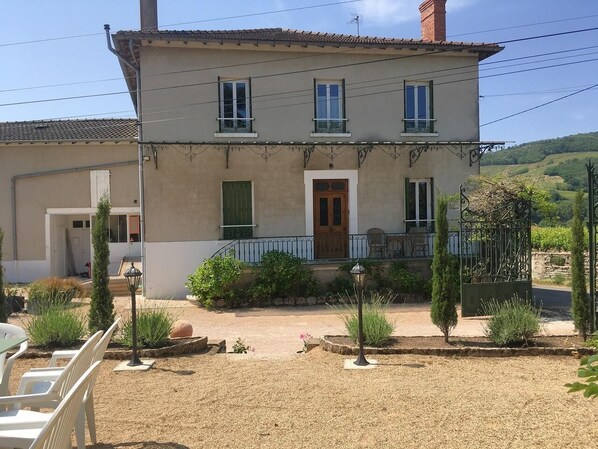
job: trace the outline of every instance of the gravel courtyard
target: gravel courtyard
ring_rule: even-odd
[[[308,353],[284,359],[261,359],[253,355],[219,354],[160,359],[150,372],[113,372],[116,361],[105,361],[96,388],[96,415],[99,443],[97,449],[276,448],[564,448],[594,447],[598,438],[598,402],[565,392],[564,384],[575,380],[579,361],[573,357],[451,358],[420,356],[378,356],[380,366],[372,371],[343,370],[343,357],[316,349]],[[39,360],[17,360],[13,385],[24,370],[48,362]]]

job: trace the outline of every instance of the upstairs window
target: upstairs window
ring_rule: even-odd
[[[346,133],[345,103],[344,92],[344,81],[327,81],[315,80],[315,133]]]
[[[219,101],[220,105],[219,118],[219,131],[224,132],[237,133],[252,132],[251,104],[250,97],[250,80],[246,79],[242,80],[219,80]]]
[[[428,82],[405,82],[404,91],[405,104],[404,125],[404,132],[409,133],[433,133],[434,129],[432,85],[432,81]]]

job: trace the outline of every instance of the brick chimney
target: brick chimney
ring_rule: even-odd
[[[422,40],[441,41],[446,41],[446,0],[426,0],[418,6],[421,14],[421,28]]]
[[[157,0],[140,0],[140,27],[141,31],[154,31],[158,30],[157,5]]]

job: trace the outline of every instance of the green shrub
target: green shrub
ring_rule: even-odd
[[[362,311],[364,340],[364,343],[369,346],[379,347],[384,345],[390,338],[395,329],[395,325],[389,321],[386,315],[389,305],[395,299],[395,295],[389,294],[370,293],[369,298],[365,298]],[[357,297],[355,295],[347,295],[347,304],[336,308],[339,310],[349,336],[354,342],[358,342],[358,324]]]
[[[390,287],[389,281],[385,275],[384,265],[380,261],[376,261],[368,259],[359,259],[360,264],[365,268],[367,277],[366,283],[374,289],[378,290]],[[354,267],[358,260],[353,260],[339,265],[339,271],[346,273],[350,276],[350,270]]]
[[[580,362],[581,367],[578,370],[578,377],[582,378],[585,382],[577,382],[565,384],[565,386],[569,388],[568,393],[583,391],[584,398],[594,398],[598,396],[598,363],[598,355],[593,355],[591,356],[582,358]]]
[[[562,274],[558,273],[553,277],[553,281],[556,286],[564,285],[566,281],[566,276]]]
[[[26,326],[27,332],[32,343],[41,346],[55,348],[62,348],[71,346],[75,344],[85,335],[86,327],[85,319],[81,314],[73,312],[65,307],[57,306],[52,306],[43,310],[41,314],[33,317]]]
[[[296,296],[308,296],[317,293],[318,285],[310,268],[305,265],[302,259],[288,253],[277,251],[271,251],[264,254],[257,272],[256,280],[249,290],[249,294],[255,298],[289,297]]]
[[[352,279],[351,279],[345,275],[335,277],[331,282],[327,283],[327,291],[331,293],[338,293],[342,294],[346,292],[350,292],[353,291],[354,287]]]
[[[420,273],[409,271],[405,263],[401,261],[395,261],[390,265],[389,272],[389,277],[392,283],[392,287],[403,293],[410,293],[423,294],[429,296],[431,289],[431,284],[430,280],[425,280]]]
[[[510,300],[502,301],[492,300],[483,305],[483,310],[486,315],[492,315],[484,327],[485,335],[498,345],[503,346],[518,344],[527,344],[528,340],[540,332],[541,328],[540,323],[540,310],[533,307],[529,301],[514,295]]]
[[[137,345],[141,348],[154,348],[163,346],[167,342],[175,320],[173,316],[161,309],[140,309],[137,313]],[[132,347],[132,321],[130,319],[123,324],[120,337],[117,341],[127,347]]]
[[[83,296],[83,290],[80,283],[75,278],[68,278],[50,277],[41,279],[30,284],[28,288],[28,312],[33,313],[38,313],[54,306],[68,306],[74,298]]]
[[[231,301],[235,296],[235,292],[233,286],[241,277],[244,264],[232,255],[228,255],[220,258],[220,256],[205,260],[196,270],[195,273],[188,276],[188,280],[185,285],[204,307],[208,309],[212,308],[214,304],[214,300],[221,299]]]
[[[566,263],[566,258],[560,255],[556,254],[552,254],[549,259],[551,264],[557,266],[564,266]]]

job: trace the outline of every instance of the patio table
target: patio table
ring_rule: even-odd
[[[0,354],[4,353],[15,347],[19,346],[22,343],[27,340],[27,337],[13,337],[9,338],[6,338],[0,339]]]

